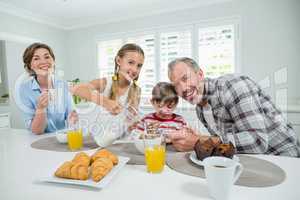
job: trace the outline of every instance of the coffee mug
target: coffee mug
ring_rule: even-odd
[[[234,184],[241,174],[243,170],[243,166],[237,161],[224,157],[213,156],[211,157],[205,158],[203,162],[206,178],[208,185],[210,195],[216,200],[227,200],[229,199],[233,184]]]

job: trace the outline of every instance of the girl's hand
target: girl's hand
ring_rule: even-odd
[[[130,105],[123,109],[125,109],[125,122],[128,127],[130,131],[134,129],[140,120],[140,114],[139,114],[137,109],[132,106],[130,106]]]
[[[104,108],[108,111],[113,115],[116,115],[120,113],[121,112],[123,108],[118,101],[112,100],[106,100],[105,105],[104,103]]]
[[[127,130],[128,132],[132,132],[132,130],[136,129],[139,122],[137,122],[139,121],[135,122],[132,124],[128,126]]]
[[[69,113],[68,118],[68,123],[71,125],[73,125],[77,123],[79,119],[78,116],[77,112],[75,111],[73,111]]]
[[[37,109],[43,110],[44,109],[47,107],[49,102],[48,101],[48,96],[49,96],[47,91],[43,91],[39,98],[38,99],[37,105]]]

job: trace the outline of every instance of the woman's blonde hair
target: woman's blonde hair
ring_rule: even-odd
[[[132,43],[128,43],[128,44],[123,45],[118,52],[115,58],[115,65],[114,74],[112,78],[112,86],[110,92],[109,99],[116,100],[117,98],[117,92],[119,76],[118,71],[120,66],[117,63],[117,59],[118,57],[121,58],[128,52],[136,52],[140,54],[144,57],[144,52],[141,47],[137,45]],[[131,85],[128,92],[127,100],[127,104],[136,108],[138,107],[140,99],[141,90],[139,86],[137,84],[138,76],[137,78],[133,80],[133,84],[131,84]]]

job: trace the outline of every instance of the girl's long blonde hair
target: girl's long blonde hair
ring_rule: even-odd
[[[112,78],[112,86],[110,92],[109,99],[114,100],[115,100],[119,97],[117,95],[119,75],[118,72],[119,66],[117,63],[117,59],[118,57],[122,58],[127,52],[136,52],[140,54],[144,57],[144,52],[141,47],[137,45],[132,43],[128,43],[121,47],[116,56],[114,62],[115,60],[115,65],[114,74]],[[126,103],[129,105],[135,107],[133,108],[138,108],[139,102],[140,100],[141,90],[139,86],[137,84],[138,77],[135,79],[134,79],[129,89],[127,98]]]

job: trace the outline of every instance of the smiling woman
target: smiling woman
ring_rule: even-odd
[[[53,51],[48,45],[40,43],[33,43],[24,51],[23,57],[24,67],[31,77],[31,78],[21,84],[18,91],[20,98],[18,102],[22,104],[18,107],[26,106],[26,110],[23,110],[25,123],[26,127],[36,134],[40,134],[46,132],[53,132],[59,129],[65,128],[65,120],[69,120],[73,122],[77,120],[77,113],[72,112],[71,103],[71,99],[66,82],[55,78],[54,69],[55,57]],[[59,96],[58,94],[63,94]]]
[[[36,76],[38,74],[44,74],[45,77],[45,72],[47,72],[49,68],[50,69],[52,70],[54,66],[55,57],[53,52],[51,48],[47,45],[39,43],[34,43],[27,48],[24,53],[23,56],[24,67],[30,75]]]

